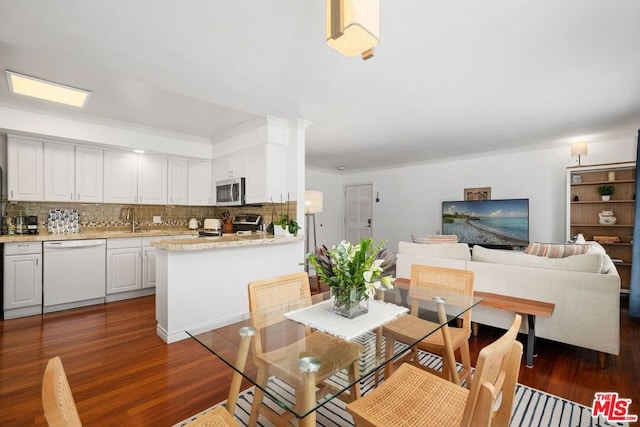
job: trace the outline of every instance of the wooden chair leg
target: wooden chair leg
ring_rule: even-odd
[[[350,400],[355,401],[361,397],[361,391],[359,377],[359,361],[355,360],[348,370],[349,381],[353,383],[350,389]]]
[[[254,387],[254,397],[251,409],[248,425],[253,426],[257,425],[257,421],[260,410],[261,405],[263,404],[264,396],[264,391],[259,387]],[[263,368],[259,370],[257,377],[257,382],[260,384],[265,385],[268,380],[268,375]]]
[[[466,388],[470,389],[471,385],[471,360],[468,340],[463,343],[460,349],[461,362],[463,366],[463,370],[460,377],[461,381],[466,378]]]

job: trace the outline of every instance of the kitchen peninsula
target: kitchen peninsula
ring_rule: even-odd
[[[252,281],[302,271],[304,259],[304,236],[284,237],[256,233],[240,236],[234,234],[204,238],[163,240],[151,243],[156,247],[156,307],[157,333],[165,342],[170,343],[187,338],[186,330],[206,330],[216,328],[248,318],[248,301],[247,284]]]

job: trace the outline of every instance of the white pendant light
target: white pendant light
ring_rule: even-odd
[[[326,26],[326,34],[327,44],[345,56],[352,57],[362,55],[363,59],[367,59],[373,56],[373,48],[379,43],[380,23],[380,5],[379,0],[326,0],[327,13]]]

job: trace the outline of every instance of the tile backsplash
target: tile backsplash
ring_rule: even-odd
[[[95,228],[128,227],[131,223],[126,218],[126,210],[130,208],[135,209],[137,224],[144,228],[166,228],[187,227],[190,218],[195,218],[201,221],[206,218],[221,218],[223,212],[228,212],[232,217],[239,214],[252,213],[262,215],[264,223],[269,223],[283,213],[287,213],[287,208],[290,216],[296,217],[296,201],[287,203],[271,203],[258,206],[228,207],[195,206],[155,205],[106,204],[61,203],[49,202],[6,202],[6,216],[37,215],[40,232],[47,232],[47,216],[49,211],[53,209],[66,209],[79,211],[80,221],[80,228]],[[161,224],[153,224],[153,216],[161,216]]]

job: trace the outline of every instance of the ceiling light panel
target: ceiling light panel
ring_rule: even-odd
[[[20,74],[5,69],[10,91],[14,93],[46,100],[82,108],[86,105],[91,92],[84,90]]]

